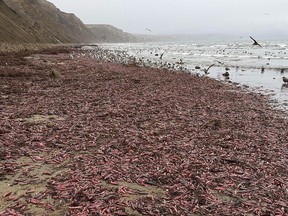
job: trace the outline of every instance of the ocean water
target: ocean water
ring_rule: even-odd
[[[169,42],[130,43],[116,44],[101,44],[100,47],[113,52],[120,51],[124,52],[128,55],[143,62],[149,62],[152,66],[163,65],[168,65],[173,67],[179,69],[202,76],[208,76],[226,82],[230,82],[237,83],[248,88],[249,90],[258,92],[269,96],[277,108],[286,111],[288,110],[288,85],[283,82],[282,77],[288,76],[288,40],[257,40],[261,46],[253,45],[253,41],[248,38],[236,40],[204,40]],[[222,75],[226,70],[229,74],[229,80]],[[206,74],[204,70],[211,66]]]

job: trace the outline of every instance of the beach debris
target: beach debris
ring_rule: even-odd
[[[251,36],[249,37],[253,40],[253,44],[251,45],[257,45],[261,47],[261,45]]]
[[[199,66],[195,66],[195,69],[201,69],[201,67]]]
[[[281,68],[280,71],[281,75],[282,74],[285,72],[285,68]]]
[[[50,71],[50,77],[55,78],[60,78],[61,76],[60,72],[55,69],[52,69],[51,73]]]
[[[0,80],[0,92],[13,96],[13,100],[1,101],[0,142],[0,189],[0,215],[176,215],[287,215],[287,155],[285,151],[288,142],[287,119],[279,118],[267,103],[264,97],[258,94],[240,92],[234,87],[209,78],[203,78],[184,73],[173,73],[164,68],[139,67],[135,64],[130,67],[125,66],[135,61],[133,58],[123,59],[116,53],[96,49],[95,52],[86,51],[86,55],[73,60],[67,58],[67,54],[51,55],[43,55],[38,59],[33,60],[33,68],[22,65],[12,65],[4,69],[24,71],[28,74],[38,74],[27,79],[20,77],[9,78],[3,75]],[[15,119],[32,116],[37,113],[44,115],[51,110],[63,118],[62,122],[52,118],[53,127],[46,127],[46,122],[22,122]],[[56,67],[61,72],[64,78],[53,83],[47,77],[47,68],[43,66],[43,59],[49,62],[66,62]],[[36,189],[38,184],[43,185],[43,190]],[[18,194],[20,187],[24,194]],[[37,212],[33,211],[33,207],[37,207]],[[29,160],[22,161],[24,156]]]
[[[161,61],[164,54],[163,52],[160,56]]]

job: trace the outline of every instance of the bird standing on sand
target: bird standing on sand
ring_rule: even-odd
[[[182,59],[181,57],[179,62],[176,62],[176,64],[180,64],[180,65],[184,64],[183,60]]]
[[[288,78],[286,77],[284,77],[282,78],[284,83],[288,83]]]
[[[228,71],[226,71],[226,72],[222,74],[225,78],[229,78],[229,74],[230,75]]]
[[[261,73],[264,73],[265,69],[264,67],[261,67]]]
[[[254,38],[250,36],[250,37],[253,41],[254,42],[253,45],[257,45],[261,47],[261,46]]]

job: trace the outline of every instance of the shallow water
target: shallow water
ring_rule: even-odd
[[[208,68],[210,65],[214,64],[209,70],[207,76],[220,80],[227,80],[222,75],[228,67],[229,80],[249,87],[252,90],[268,95],[277,102],[277,107],[283,110],[288,110],[288,86],[283,85],[282,76],[288,76],[288,52],[287,47],[288,41],[258,41],[262,47],[252,45],[252,41],[248,40],[240,40],[242,41],[228,42],[199,41],[185,42],[161,43],[137,43],[115,44],[102,44],[100,47],[111,50],[121,50],[127,52],[128,54],[144,61],[158,62],[163,64],[168,62],[179,68],[179,65],[186,70],[201,76],[205,75],[204,70]],[[197,65],[201,69],[194,69]],[[162,59],[159,58],[163,54]]]

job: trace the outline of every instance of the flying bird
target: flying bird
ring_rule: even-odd
[[[151,29],[147,28],[146,29],[147,31],[152,32]]]
[[[261,46],[254,38],[250,36],[250,37],[253,41],[254,42],[253,45],[257,45],[261,47]]]
[[[206,69],[204,69],[204,72],[206,75],[209,74],[208,70],[213,66],[216,64],[213,64],[211,65]]]
[[[215,61],[221,65],[223,65],[225,63],[218,60]]]

